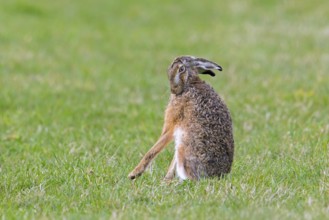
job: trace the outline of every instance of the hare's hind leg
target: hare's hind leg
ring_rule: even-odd
[[[175,156],[176,162],[176,172],[178,177],[182,180],[187,180],[185,179],[194,180],[198,180],[199,178],[199,176],[197,172],[196,171],[195,163],[187,159],[188,155],[188,154],[186,151],[186,146],[185,146],[182,144],[177,147],[176,148]]]
[[[178,177],[182,180],[184,180],[188,178],[188,176],[185,167],[185,152],[184,145],[180,144],[181,145],[176,146],[175,156],[176,164],[176,172]]]
[[[191,161],[185,160],[184,163],[184,167],[187,178],[191,180],[198,180],[200,177],[198,169],[195,165],[195,163]]]
[[[175,175],[176,160],[175,155],[172,160],[166,175],[164,179],[165,181],[169,181],[173,179]]]

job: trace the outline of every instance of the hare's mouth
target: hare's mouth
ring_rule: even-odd
[[[179,95],[183,93],[184,89],[182,86],[171,86],[171,93],[177,95]]]

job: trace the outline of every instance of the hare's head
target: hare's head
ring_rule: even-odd
[[[215,69],[221,71],[222,71],[222,67],[217,64],[208,60],[202,58],[198,58],[191,56],[180,56],[175,59],[172,63],[168,69],[168,75],[170,83],[171,91],[174,94],[178,95],[184,92],[185,88],[194,83],[201,81],[198,74],[208,74],[215,77],[215,73],[211,70]]]

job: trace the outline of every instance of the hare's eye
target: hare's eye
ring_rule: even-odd
[[[185,71],[185,66],[181,66],[179,69],[180,74],[181,73]]]

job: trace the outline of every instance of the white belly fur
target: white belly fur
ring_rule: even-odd
[[[187,179],[187,176],[183,165],[183,161],[179,161],[178,150],[181,146],[182,147],[184,131],[179,127],[177,128],[176,128],[174,132],[175,144],[175,152],[176,168],[176,172],[178,177],[183,180]]]

